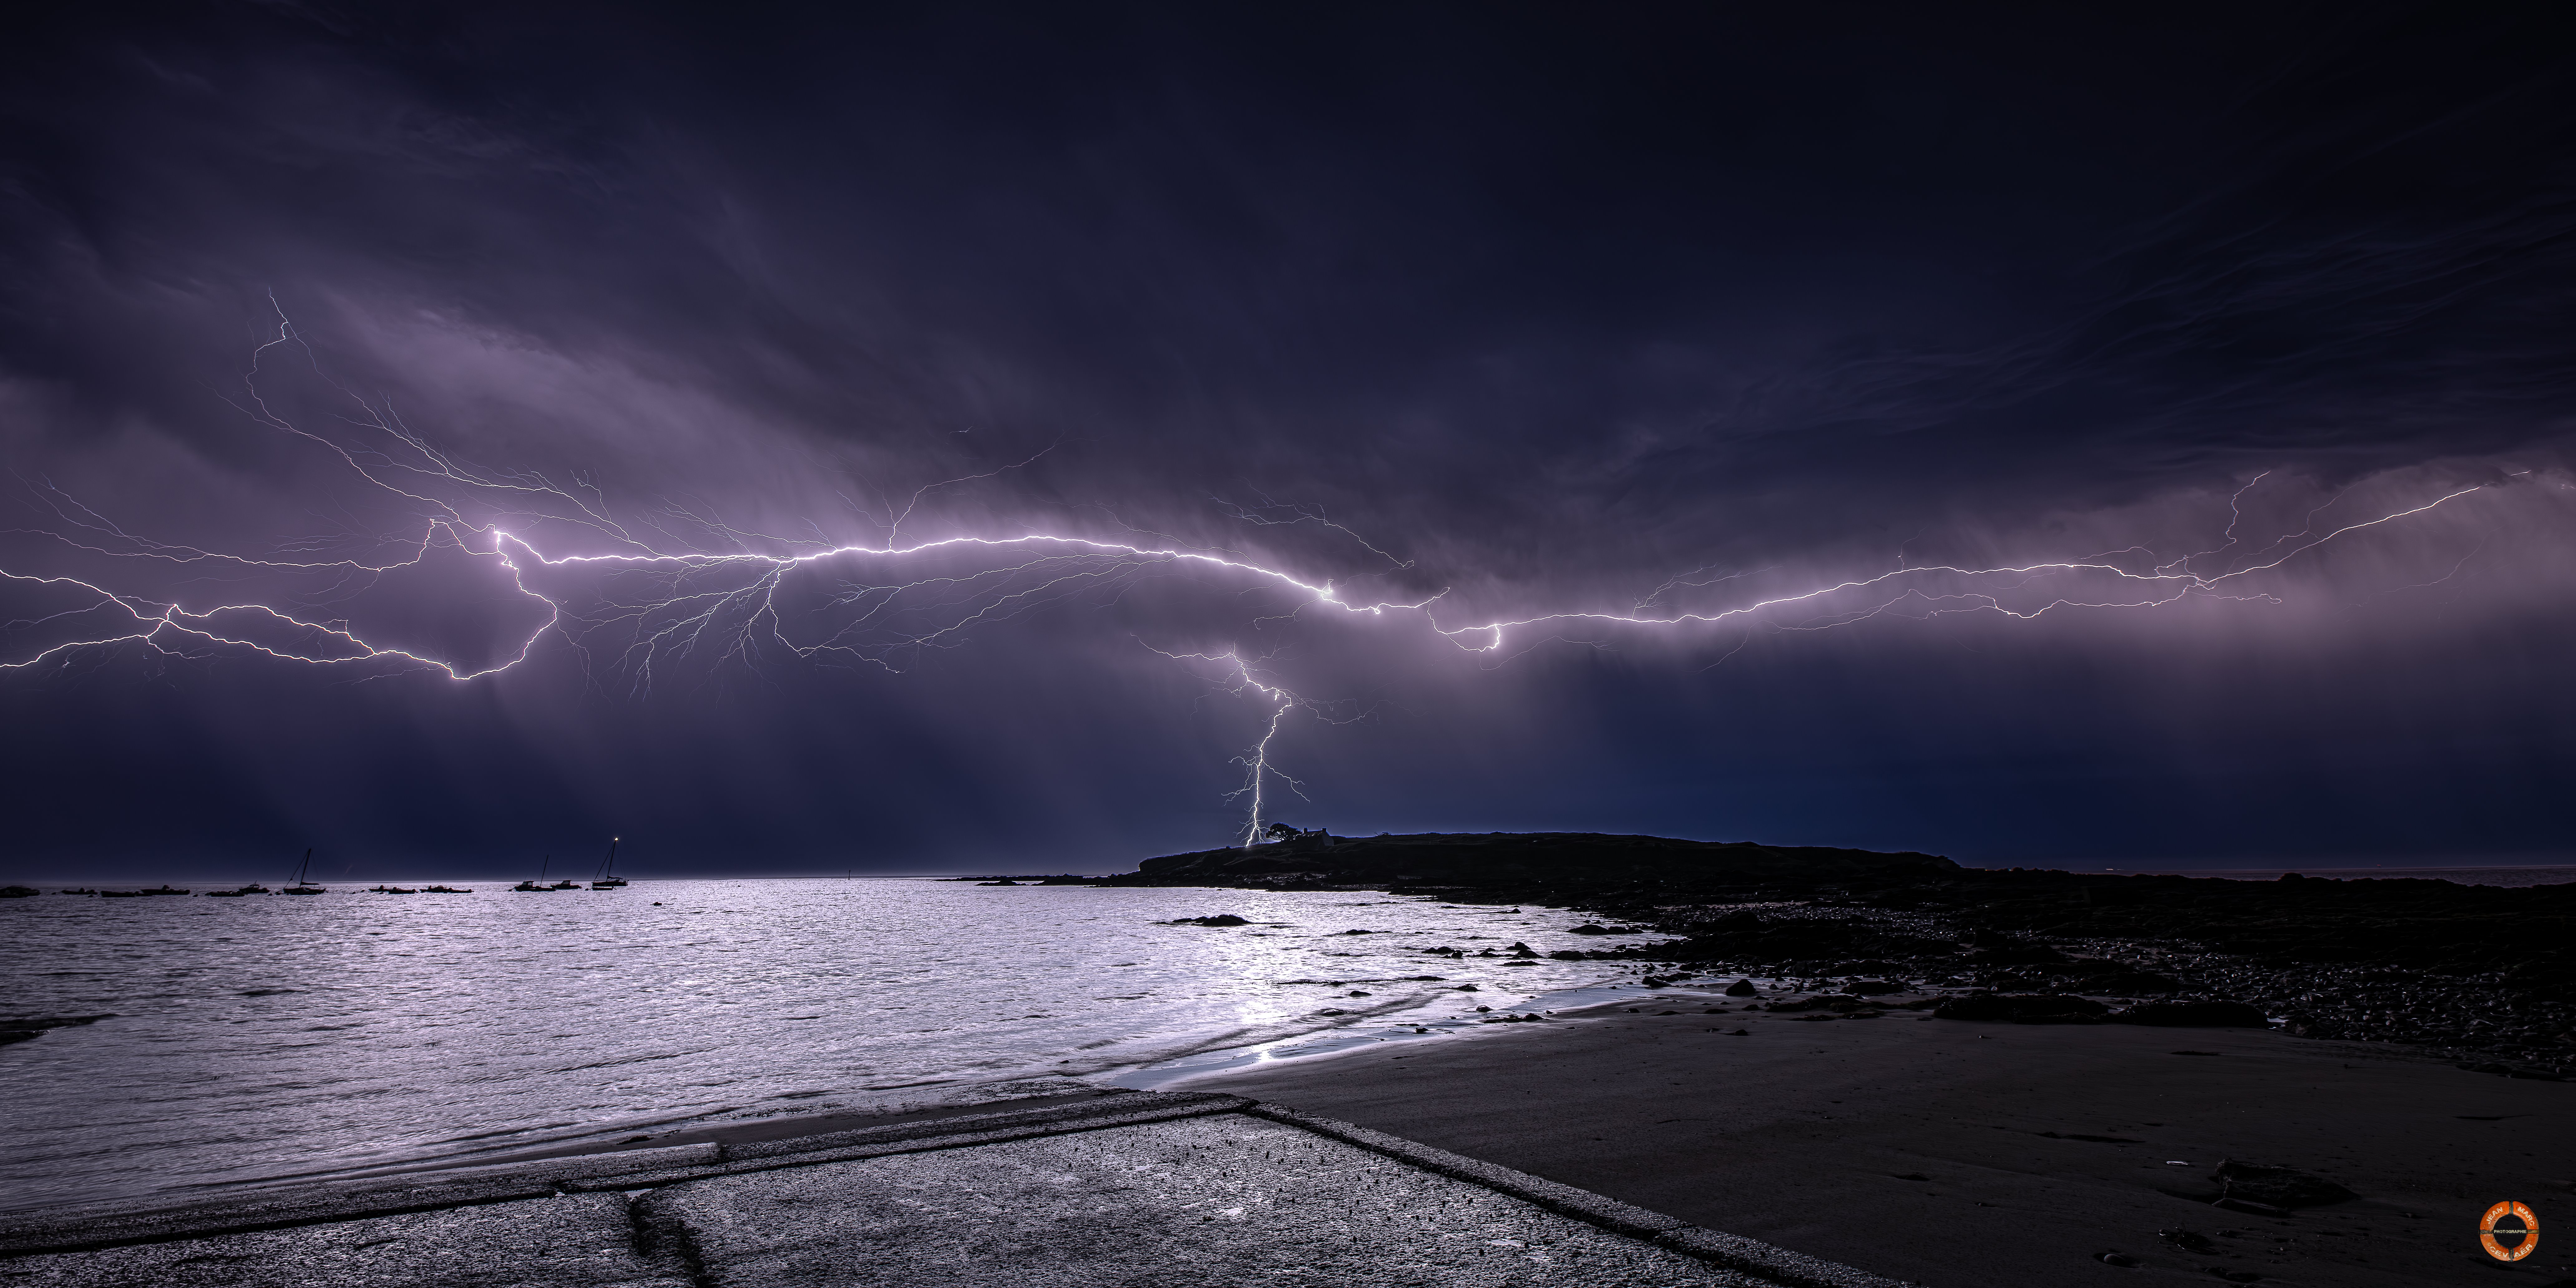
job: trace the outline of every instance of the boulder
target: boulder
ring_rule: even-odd
[[[1973,994],[1945,1000],[1932,1012],[1936,1018],[1988,1022],[2036,1023],[2090,1023],[2107,1013],[2110,1008],[2085,998],[2058,994]]]
[[[2261,1009],[2246,1003],[2226,1001],[2144,1003],[2127,1008],[2108,1017],[2109,1022],[2166,1027],[2236,1027],[2267,1028],[2270,1022]]]
[[[2227,1159],[2208,1178],[2223,1185],[2223,1198],[2287,1209],[2327,1205],[2356,1200],[2359,1196],[2335,1182],[2288,1167],[2259,1165]]]
[[[1736,997],[1746,997],[1756,995],[1758,990],[1748,979],[1740,979],[1727,987],[1723,992],[1725,996]]]
[[[1232,914],[1218,914],[1207,916],[1177,919],[1167,924],[1180,925],[1193,925],[1209,927],[1229,927],[1249,924],[1248,919]]]

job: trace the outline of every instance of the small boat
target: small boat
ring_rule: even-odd
[[[380,884],[379,886],[370,888],[369,892],[385,894],[411,894],[421,892],[415,889],[399,887],[393,887]]]
[[[94,889],[83,888],[77,889],[66,889],[57,892],[61,895],[97,896],[100,892]]]
[[[100,897],[105,898],[124,898],[145,897],[142,891],[99,891]]]
[[[157,888],[142,890],[135,893],[148,896],[186,896],[190,894],[189,890],[172,888],[165,884]]]
[[[310,863],[313,851],[308,847],[294,884],[278,893],[289,895],[319,895],[327,892],[327,888],[311,883],[308,879]]]
[[[550,853],[541,860],[541,869],[538,877],[530,880],[523,880],[511,888],[515,892],[550,892],[561,887],[542,884],[546,867],[550,865]]]
[[[620,838],[613,838],[606,857],[590,888],[595,891],[622,888],[628,884],[627,880],[615,876],[613,872],[614,859]]]
[[[461,894],[474,892],[469,888],[458,889],[441,885],[434,885],[422,888],[421,892],[437,894]]]
[[[208,897],[240,897],[256,894],[263,895],[273,893],[262,885],[255,883],[236,889],[210,892]]]
[[[31,887],[14,885],[0,886],[0,898],[11,898],[34,897],[41,892]]]

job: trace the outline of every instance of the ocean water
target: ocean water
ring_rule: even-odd
[[[995,1094],[995,1084],[1056,1075],[1143,1086],[1183,1073],[1474,1023],[1479,1004],[1501,1010],[1623,977],[1611,963],[1431,956],[1423,948],[1555,950],[1639,941],[1567,934],[1585,919],[1562,910],[1467,907],[1379,894],[981,886],[914,880],[641,881],[620,891],[519,894],[482,882],[471,895],[375,895],[344,885],[321,897],[95,899],[55,895],[0,901],[0,1016],[113,1016],[0,1048],[0,1211],[172,1196],[426,1160],[469,1163],[530,1149],[748,1117],[816,1113]],[[1158,923],[1231,912],[1257,924],[1223,929]]]
[[[2523,888],[2576,881],[2576,865],[2505,865],[2501,866],[2426,866],[2412,867],[2378,866],[2336,867],[2324,866],[2209,869],[2146,869],[2141,873],[2255,881],[2274,880],[2291,871],[2310,878],[2337,880],[2402,879],[2435,879],[2465,885]]]

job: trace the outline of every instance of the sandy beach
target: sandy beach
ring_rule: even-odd
[[[1879,1274],[1944,1288],[1986,1285],[2229,1281],[2346,1286],[2553,1283],[2576,1273],[2576,1241],[2549,1238],[2523,1263],[2501,1266],[2479,1250],[2474,1224],[2489,1204],[2512,1198],[2533,1206],[2544,1229],[2575,1208],[2576,1134],[2568,1117],[2576,1085],[2477,1074],[2400,1047],[2291,1037],[2278,1031],[1970,1023],[1896,1011],[1868,1020],[1747,1012],[1729,999],[1672,990],[1535,1023],[1383,1046],[1192,1080],[1187,1089],[1225,1091],[1336,1117]],[[2361,1197],[2276,1218],[2213,1207],[2212,1171],[2225,1159],[2297,1168],[2342,1184]]]

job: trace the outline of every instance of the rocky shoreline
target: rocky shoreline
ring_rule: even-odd
[[[1343,839],[1313,832],[1293,842],[1147,859],[1135,873],[1090,880],[1108,885],[1377,890],[1479,904],[1534,904],[1572,908],[1669,938],[1584,951],[1582,957],[1666,966],[1659,980],[1730,972],[1800,980],[1810,992],[1866,983],[1938,993],[1986,1018],[2025,1023],[2097,1023],[2117,1013],[2183,1015],[2274,1023],[2296,1036],[2408,1044],[2480,1072],[2539,1079],[2576,1078],[2576,1010],[2563,999],[2576,978],[2576,883],[2508,889],[2423,879],[2332,880],[2291,875],[2272,881],[1965,868],[1935,855],[1582,834],[1432,834]]]

